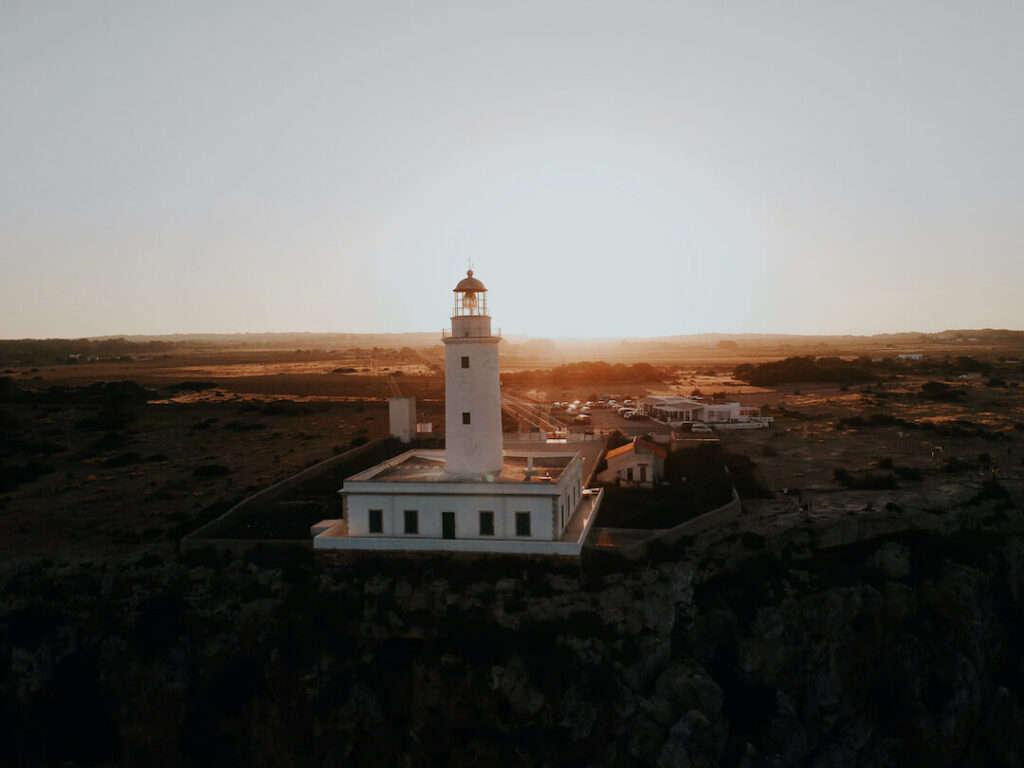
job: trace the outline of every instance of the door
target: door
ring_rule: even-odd
[[[444,539],[455,539],[455,512],[442,512],[442,535]]]

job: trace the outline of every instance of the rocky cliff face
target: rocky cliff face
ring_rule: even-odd
[[[693,542],[645,565],[622,570],[595,562],[555,566],[545,561],[388,560],[282,562],[267,553],[251,561],[184,558],[175,563],[141,562],[129,567],[40,563],[4,571],[0,644],[0,764],[317,765],[1014,766],[1020,765],[1024,718],[1021,656],[1024,549],[1020,536],[982,527],[969,532],[906,531],[818,550],[768,546],[748,533],[722,532],[712,547]]]

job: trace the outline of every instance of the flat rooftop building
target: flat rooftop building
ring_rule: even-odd
[[[773,418],[761,416],[759,408],[742,406],[739,402],[719,403],[708,402],[691,398],[674,396],[652,396],[640,397],[639,407],[642,412],[653,418],[676,428],[687,426],[703,426],[719,429],[766,428],[771,426]]]

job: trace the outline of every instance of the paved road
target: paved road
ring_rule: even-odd
[[[521,421],[532,427],[537,427],[544,431],[569,430],[569,424],[559,416],[550,414],[547,406],[533,401],[503,393],[502,398],[502,406]]]
[[[425,353],[420,350],[416,349],[415,352],[418,357],[430,368],[443,377],[445,373],[445,369],[443,361],[436,359],[432,356]]]

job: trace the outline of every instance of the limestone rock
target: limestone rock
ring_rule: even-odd
[[[909,575],[911,570],[908,548],[895,542],[886,542],[867,561],[868,565],[882,571],[889,579],[898,580]]]
[[[627,752],[645,765],[652,765],[658,762],[665,739],[664,728],[642,714],[631,720],[626,732]]]
[[[655,686],[655,693],[671,705],[674,712],[680,715],[690,710],[696,710],[709,718],[717,719],[723,706],[724,694],[720,686],[709,676],[705,670],[694,662],[671,664],[659,677]]]

